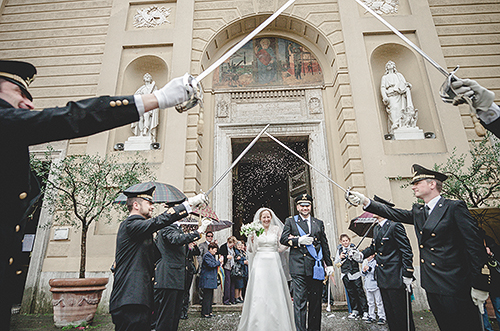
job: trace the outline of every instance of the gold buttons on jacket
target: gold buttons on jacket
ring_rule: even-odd
[[[430,248],[431,252],[432,251],[436,250],[434,248]]]
[[[424,263],[424,259],[421,259],[421,263]]]
[[[116,102],[114,101],[110,101],[109,105],[112,107],[115,107],[116,106]]]
[[[116,103],[117,106],[121,106],[122,104],[123,103],[119,100],[117,100]]]
[[[384,265],[385,264],[380,264],[380,267],[383,267]]]
[[[419,232],[421,236],[423,233],[422,231]]]
[[[16,273],[16,275],[20,275],[22,272],[22,270],[17,270]]]
[[[435,266],[436,265],[433,261],[431,264],[431,266]]]
[[[9,260],[9,265],[12,265],[14,261],[15,260],[11,257]]]
[[[383,255],[382,252],[379,252],[379,255]]]
[[[437,235],[435,233],[431,233],[431,236],[434,237]]]
[[[126,99],[125,99],[122,101],[123,105],[127,106],[129,103],[130,102]]]
[[[21,192],[23,193],[19,194],[19,199],[23,200],[24,199],[27,197],[27,193],[25,192]]]
[[[20,225],[16,225],[15,230],[17,232],[21,231],[20,230]]]
[[[421,249],[425,247],[421,244],[419,247],[420,247]]]
[[[306,255],[307,254],[304,254],[304,258]]]

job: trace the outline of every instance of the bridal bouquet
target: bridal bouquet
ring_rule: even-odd
[[[247,224],[243,224],[240,231],[240,235],[244,235],[244,236],[248,237],[253,234],[257,236],[261,235],[264,231],[264,228],[261,223],[257,222],[252,222]]]

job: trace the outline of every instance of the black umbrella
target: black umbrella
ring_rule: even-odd
[[[162,183],[156,182],[146,182],[142,183],[136,184],[126,189],[126,191],[136,192],[141,192],[150,188],[154,185],[156,188],[153,195],[153,202],[158,203],[169,203],[182,202],[187,198],[184,193],[175,187],[169,184]],[[121,192],[114,202],[115,203],[126,204],[127,197],[122,193]]]
[[[357,217],[351,220],[351,222],[348,229],[354,232],[359,236],[373,238],[373,225],[377,220],[372,213],[366,212]]]

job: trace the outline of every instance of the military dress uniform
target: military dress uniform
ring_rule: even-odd
[[[0,138],[3,142],[2,149],[4,160],[0,164],[0,173],[4,174],[0,193],[0,199],[6,206],[0,224],[0,330],[9,330],[11,308],[14,288],[12,284],[14,278],[21,275],[21,249],[27,217],[40,196],[39,184],[30,169],[29,154],[29,146],[49,142],[86,136],[138,121],[139,117],[133,96],[121,97],[104,96],[69,103],[64,107],[48,108],[41,111],[33,111],[15,108],[5,100],[0,99]],[[33,99],[26,88],[33,79],[37,69],[29,63],[13,61],[0,61],[0,78],[18,85],[28,98]]]
[[[298,243],[299,234],[298,225],[302,228],[304,232],[310,235],[314,240],[312,244],[317,252],[322,248],[323,261],[326,266],[333,266],[330,251],[323,221],[309,215],[311,231],[306,221],[305,222],[300,215],[297,223],[293,217],[286,219],[280,242],[283,245],[290,247],[289,262],[290,273],[292,278],[292,286],[295,322],[298,331],[313,330],[320,330],[321,326],[322,293],[323,281],[313,279],[313,270],[315,263],[315,259],[311,256],[306,247]],[[313,199],[310,195],[306,194],[300,196],[295,199],[296,204],[305,202],[311,204]],[[307,330],[306,327],[306,317],[307,319]],[[307,310],[309,307],[309,315]]]
[[[364,259],[374,254],[377,265],[375,269],[375,275],[377,284],[380,289],[386,313],[387,322],[391,331],[408,331],[408,318],[410,322],[410,330],[415,330],[411,306],[410,293],[407,292],[402,277],[413,278],[413,255],[411,246],[404,227],[401,223],[396,222],[386,219],[382,226],[379,224],[374,227],[371,245],[362,251]],[[395,205],[376,196],[375,195],[374,200],[392,207]]]
[[[160,252],[161,257],[156,266],[155,271],[154,290],[155,288],[155,308],[156,330],[167,331],[174,331],[178,329],[187,277],[190,271],[187,261],[187,244],[200,239],[200,234],[196,231],[189,233],[184,233],[181,227],[175,223],[159,231],[157,238],[157,246]]]
[[[431,309],[441,330],[462,330],[472,331],[481,329],[479,309],[473,304],[471,297],[471,287],[488,292],[488,276],[482,273],[483,268],[487,261],[486,253],[477,223],[471,215],[463,201],[457,200],[451,200],[441,197],[429,215],[421,204],[414,204],[412,210],[397,209],[372,200],[365,210],[375,214],[395,221],[414,225],[419,246],[421,283],[427,294],[427,298]],[[415,172],[412,183],[428,178],[444,181],[448,176],[414,165]]]
[[[155,262],[158,257],[156,245],[153,241],[153,233],[187,216],[191,209],[186,202],[169,208],[159,216],[149,219],[139,215],[133,214],[120,224],[117,235],[114,278],[109,307],[113,322],[117,331],[125,330],[130,331],[137,331],[150,330],[152,313],[154,307],[153,292],[153,283],[155,272]],[[147,192],[123,192],[128,198],[139,197],[147,200],[152,199],[152,191]]]

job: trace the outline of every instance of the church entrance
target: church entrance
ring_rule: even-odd
[[[256,212],[260,207],[268,207],[274,211],[279,219],[283,222],[286,218],[295,213],[293,198],[300,193],[310,192],[310,179],[308,166],[288,151],[270,139],[261,138],[233,169],[233,235],[241,239],[240,233],[241,224],[251,223]],[[287,146],[306,159],[308,159],[308,137],[289,137],[281,139]],[[233,160],[237,158],[249,143],[251,139],[232,139]]]

